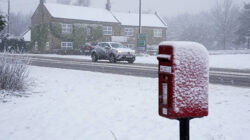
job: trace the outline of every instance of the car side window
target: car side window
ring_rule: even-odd
[[[108,47],[109,49],[110,47],[110,45],[108,43],[104,43],[104,48]]]
[[[108,46],[108,44],[107,43],[103,43],[103,46],[104,48]]]
[[[97,44],[102,48],[104,48],[103,43],[99,43],[101,44]]]

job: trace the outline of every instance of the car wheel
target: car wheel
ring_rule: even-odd
[[[116,59],[114,55],[112,54],[111,54],[109,59],[110,63],[116,63]]]
[[[134,63],[135,60],[133,59],[134,60],[130,60],[127,62],[131,64]]]
[[[96,53],[93,53],[91,56],[92,62],[97,62],[98,59]]]

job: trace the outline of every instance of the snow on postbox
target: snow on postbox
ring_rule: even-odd
[[[160,116],[172,119],[191,118],[207,116],[208,114],[208,88],[209,78],[208,53],[205,47],[199,43],[191,42],[162,42],[159,46],[159,54],[157,57],[159,63],[159,112]]]

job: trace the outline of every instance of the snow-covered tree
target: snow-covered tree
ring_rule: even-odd
[[[5,22],[6,22],[3,16],[1,14],[0,16],[0,31],[2,31],[5,26]]]
[[[31,24],[31,19],[32,13],[27,14],[19,13],[10,13],[10,20],[9,24],[10,28],[10,33],[17,36],[21,34],[28,29]],[[7,28],[5,27],[4,31],[7,31]]]

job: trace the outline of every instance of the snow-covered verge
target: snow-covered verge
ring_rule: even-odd
[[[210,50],[209,53],[210,55],[214,55],[229,54],[250,54],[250,49],[244,49],[246,50],[243,49],[241,50]]]
[[[210,67],[215,68],[220,68],[237,69],[250,69],[250,54],[222,54],[220,55],[209,55],[209,63]],[[139,63],[154,64],[158,64],[158,59],[157,61],[156,56],[140,56],[142,57],[137,57],[135,63]]]
[[[31,67],[31,77],[35,79],[36,86],[30,90],[34,93],[28,98],[11,98],[9,102],[5,103],[0,103],[0,139],[17,140],[17,139],[32,140],[56,140],[54,139],[67,140],[71,139],[78,140],[153,140],[179,140],[178,122],[175,120],[170,120],[159,117],[157,110],[158,106],[158,90],[157,79],[107,74],[68,70],[35,67]],[[191,139],[196,140],[243,140],[248,139],[250,130],[250,89],[244,88],[215,85],[210,85],[209,112],[209,116],[201,119],[195,119],[191,121]]]
[[[249,69],[250,71],[250,54],[229,54],[231,55],[227,54],[229,55],[210,55],[210,67],[217,68],[221,68],[238,69]]]
[[[24,55],[31,56],[44,57],[59,58],[67,58],[78,59],[91,60],[91,56],[81,55],[66,55],[52,54],[26,54]]]

